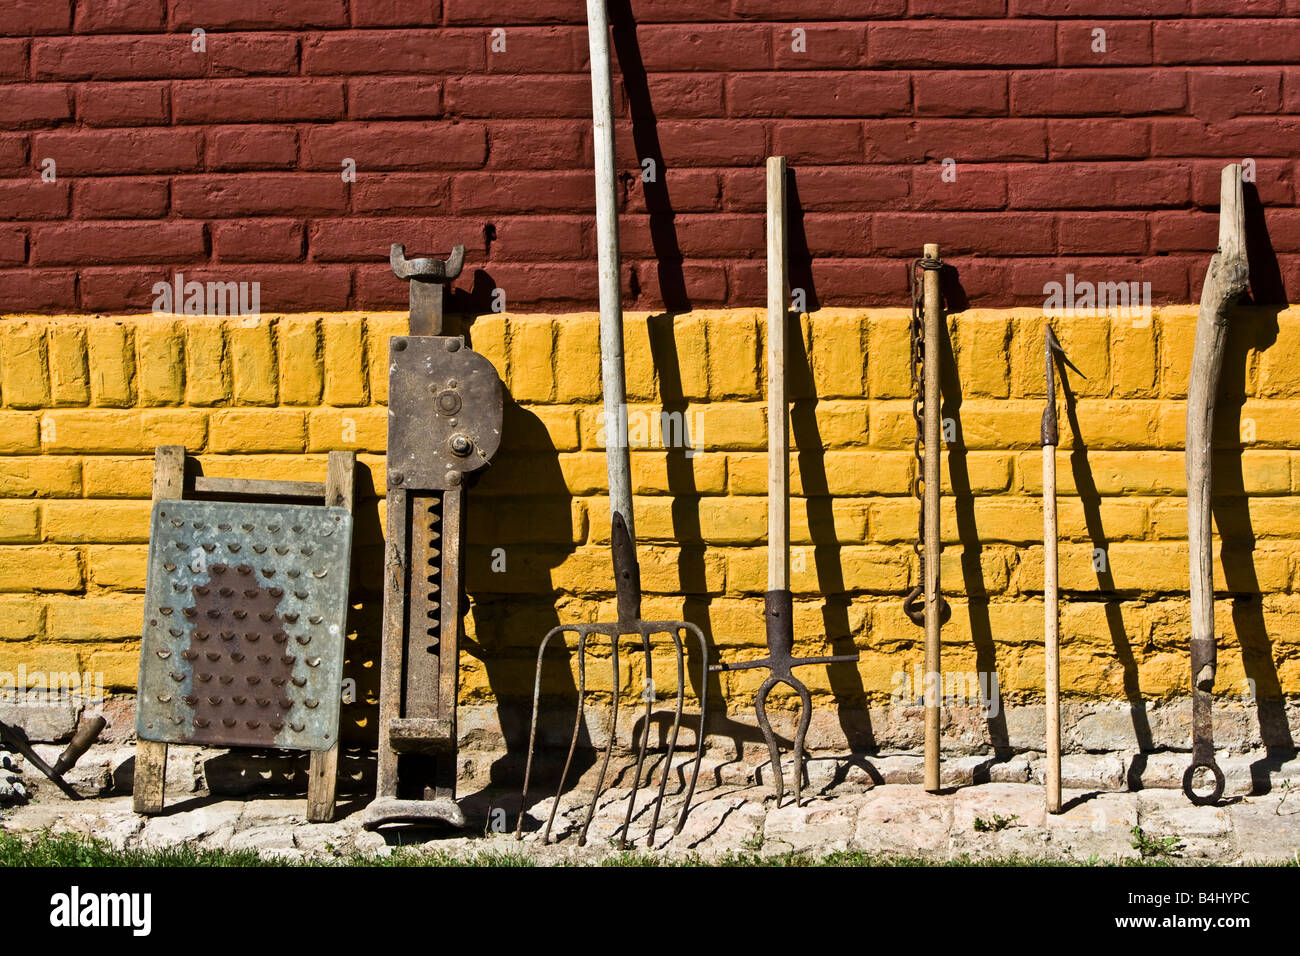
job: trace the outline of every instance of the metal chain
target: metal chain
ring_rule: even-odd
[[[916,470],[913,481],[912,493],[918,503],[918,533],[912,549],[921,563],[921,580],[924,580],[923,530],[924,526],[924,363],[925,359],[924,326],[924,304],[922,259],[912,261],[910,272],[912,304],[912,313],[910,326],[912,411],[915,426],[914,451]]]
[[[912,410],[915,425],[914,454],[916,470],[912,485],[912,492],[918,504],[918,527],[916,539],[912,547],[918,561],[920,583],[925,581],[924,525],[925,521],[924,452],[924,365],[926,358],[924,327],[924,271],[941,268],[940,259],[918,258],[911,262],[909,274],[911,287],[912,311],[910,327]],[[904,599],[904,609],[910,619],[919,626],[924,626],[924,612],[914,603],[923,591],[923,585],[919,584]]]

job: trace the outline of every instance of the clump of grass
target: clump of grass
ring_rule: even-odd
[[[973,825],[976,832],[997,832],[1005,829],[1012,825],[1013,822],[1018,819],[1018,815],[1003,816],[995,813],[990,821],[979,817],[975,817]]]
[[[1132,837],[1131,846],[1138,851],[1142,859],[1153,860],[1161,860],[1179,857],[1179,852],[1183,847],[1176,836],[1162,837],[1153,837],[1146,834],[1141,827],[1135,825],[1131,830]]]

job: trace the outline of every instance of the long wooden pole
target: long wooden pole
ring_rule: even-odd
[[[923,274],[924,321],[924,497],[925,637],[925,676],[924,787],[931,793],[940,789],[940,714],[942,692],[940,628],[941,622],[940,573],[940,484],[941,426],[939,346],[942,318],[939,269],[924,269]],[[939,260],[939,245],[925,244],[923,254],[926,259]]]
[[[768,320],[767,353],[768,375],[768,591],[789,589],[789,546],[788,441],[786,369],[787,300],[786,163],[784,157],[770,157],[767,161],[767,302]]]
[[[1049,813],[1059,813],[1061,809],[1061,750],[1059,692],[1058,528],[1057,511],[1056,449],[1059,441],[1055,403],[1054,358],[1053,349],[1054,337],[1049,326],[1045,334],[1046,398],[1041,437],[1042,443],[1045,643],[1046,723],[1045,731],[1047,757],[1046,780],[1046,807]]]
[[[632,507],[625,380],[623,326],[621,305],[620,254],[618,223],[609,27],[605,0],[587,0],[587,9],[592,89],[600,325],[600,344],[611,523],[621,513],[631,544],[636,544]]]
[[[1229,310],[1248,284],[1249,272],[1245,240],[1243,192],[1240,165],[1230,164],[1222,170],[1218,247],[1210,262],[1201,295],[1188,390],[1186,428],[1186,461],[1191,613],[1190,655],[1192,668],[1193,723],[1193,759],[1183,779],[1184,791],[1193,802],[1215,802],[1222,793],[1224,778],[1214,759],[1211,706],[1217,666],[1217,652],[1214,625],[1212,510],[1212,436],[1217,390],[1227,343]],[[1200,769],[1209,770],[1215,777],[1214,789],[1208,796],[1195,791],[1195,772]]]

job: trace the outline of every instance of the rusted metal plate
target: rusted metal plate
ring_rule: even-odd
[[[155,505],[152,517],[137,714],[137,734],[142,739],[168,742],[323,750],[337,741],[346,616],[352,517],[343,507],[163,500]]]
[[[503,414],[503,387],[494,367],[485,357],[465,347],[460,336],[396,336],[390,340],[389,413],[387,472],[390,485],[414,491],[444,489],[460,483],[462,475],[483,468],[499,447]]]

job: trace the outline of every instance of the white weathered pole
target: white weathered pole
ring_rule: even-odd
[[[622,515],[631,541],[636,542],[632,507],[624,362],[619,240],[609,28],[605,0],[587,0],[587,9],[592,89],[600,322],[600,343],[611,523],[617,513]]]
[[[1061,809],[1061,750],[1059,685],[1058,532],[1056,490],[1056,445],[1044,444],[1042,448],[1043,481],[1045,645],[1046,727],[1047,766],[1046,771],[1046,805],[1049,813],[1059,813]]]
[[[924,788],[935,793],[940,787],[941,706],[942,686],[941,676],[940,515],[940,486],[941,427],[939,346],[942,324],[940,273],[938,268],[925,268],[923,273],[924,331],[923,431],[924,437],[924,549],[925,589]],[[938,244],[925,244],[923,256],[929,260],[939,260],[940,251]]]
[[[770,157],[767,161],[767,285],[768,443],[768,588],[771,592],[789,588],[789,517],[788,468],[789,449],[787,415],[788,403],[786,381],[787,292],[786,165],[783,157]]]
[[[1045,379],[1045,405],[1042,416],[1041,434],[1043,481],[1045,654],[1046,710],[1045,732],[1047,757],[1046,780],[1046,805],[1049,813],[1061,812],[1061,763],[1059,637],[1058,542],[1056,452],[1059,442],[1055,371],[1058,355],[1065,367],[1083,375],[1067,358],[1051,327],[1047,324],[1044,337]]]

